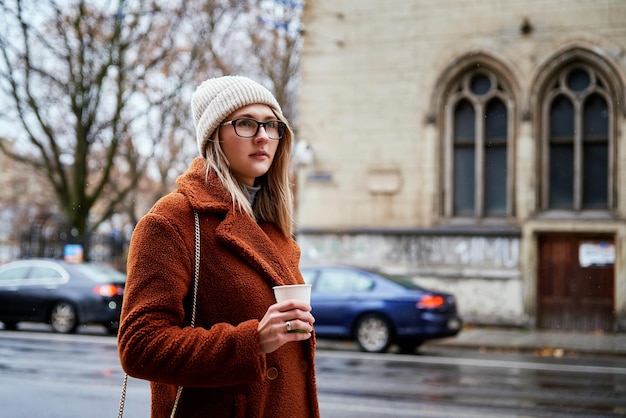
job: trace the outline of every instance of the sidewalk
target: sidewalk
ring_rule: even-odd
[[[562,356],[570,353],[591,354],[617,356],[626,356],[626,333],[598,333],[564,332],[555,331],[467,326],[455,337],[424,342],[423,347],[434,347],[439,346],[453,348],[473,348],[488,351],[498,350],[505,351],[534,352],[548,356]]]

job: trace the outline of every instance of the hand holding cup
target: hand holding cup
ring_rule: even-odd
[[[310,306],[311,292],[311,284],[298,284],[296,285],[291,285],[277,286],[273,287],[274,292],[277,303],[279,303],[291,299],[295,299],[304,302]],[[288,322],[288,328],[287,332],[293,332],[306,333],[307,331],[299,329],[290,329],[290,322]]]

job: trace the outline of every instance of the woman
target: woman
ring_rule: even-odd
[[[308,304],[293,300],[276,303],[272,286],[304,283],[298,267],[300,251],[292,236],[292,203],[288,180],[288,167],[293,134],[275,98],[267,89],[246,77],[229,76],[206,80],[192,95],[192,111],[200,155],[177,181],[178,189],[161,199],[138,224],[132,236],[128,261],[128,275],[118,339],[121,364],[129,375],[151,381],[153,418],[169,417],[175,400],[178,385],[183,387],[176,415],[182,417],[319,417],[314,369],[313,317]],[[198,213],[200,221],[200,270],[196,307],[195,328],[189,327],[194,257],[194,210]],[[292,327],[306,332],[289,333]]]

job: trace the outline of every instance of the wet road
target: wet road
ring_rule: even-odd
[[[361,353],[321,352],[317,359],[319,390],[328,417],[496,417],[603,417],[626,416],[626,369],[624,360],[590,359],[540,359],[519,355],[502,355],[450,357],[453,353],[412,356],[398,355],[373,355]]]
[[[536,358],[520,355],[483,354],[470,352],[425,352],[420,355],[370,354],[356,352],[342,346],[338,349],[319,349],[316,358],[320,405],[323,418],[384,417],[601,417],[626,416],[626,360],[612,358]],[[116,416],[123,375],[120,367],[114,338],[100,335],[60,335],[47,332],[14,332],[0,331],[0,416],[10,418],[32,417],[61,418],[85,417],[102,418]],[[130,378],[127,398],[125,417],[149,417],[149,390],[146,382]],[[319,344],[323,348],[334,348],[330,345]]]

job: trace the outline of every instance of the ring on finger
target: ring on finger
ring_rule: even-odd
[[[286,324],[287,332],[290,332],[291,330],[291,321],[286,321]]]

